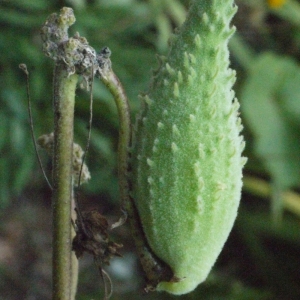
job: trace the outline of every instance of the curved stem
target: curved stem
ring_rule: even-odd
[[[116,223],[111,226],[112,229],[122,225],[126,220],[128,218],[135,242],[136,243],[137,251],[144,269],[148,270],[148,283],[144,291],[150,291],[152,287],[156,287],[157,283],[161,281],[172,281],[174,282],[179,280],[173,273],[169,266],[159,259],[151,250],[145,238],[135,205],[129,194],[130,189],[128,176],[129,166],[129,149],[131,141],[131,129],[130,110],[128,100],[123,87],[118,78],[112,70],[110,61],[105,64],[109,67],[101,68],[101,80],[111,92],[115,100],[119,116],[119,133],[118,156],[118,169],[119,183],[121,202],[121,207],[124,214]]]
[[[124,213],[125,214],[126,208],[129,202],[129,200],[128,166],[129,153],[129,149],[131,140],[131,128],[130,109],[127,97],[124,89],[121,83],[116,75],[111,68],[106,68],[101,75],[101,80],[113,95],[118,110],[119,120],[119,131],[118,154],[118,170],[119,184],[121,203],[121,207]],[[125,222],[126,216],[124,214],[124,219],[113,225],[113,228],[119,226]]]

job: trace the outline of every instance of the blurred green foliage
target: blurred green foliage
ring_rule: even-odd
[[[242,89],[241,96],[244,115],[255,136],[255,153],[262,158],[274,181],[283,188],[299,185],[300,171],[300,119],[300,108],[299,104],[300,96],[300,69],[295,61],[290,58],[277,55],[270,52],[266,52],[257,56],[253,61],[252,65]]]
[[[257,185],[246,185],[239,216],[234,230],[215,269],[206,282],[193,293],[181,299],[250,299],[300,299],[300,228],[299,224],[300,208],[300,197],[297,193],[288,214],[283,192],[292,188],[299,191],[300,175],[300,73],[299,65],[300,53],[300,1],[292,0],[275,9],[270,9],[265,0],[238,0],[239,10],[234,22],[239,31],[230,44],[233,66],[237,71],[238,77],[235,89],[241,104],[241,111],[245,127],[244,133],[247,141],[246,155],[250,158],[245,170],[245,177],[257,177]],[[165,54],[167,50],[168,39],[174,29],[183,22],[188,1],[170,0],[97,0],[41,1],[1,0],[0,5],[0,104],[0,173],[0,208],[9,207],[24,189],[39,189],[45,185],[35,157],[28,124],[25,78],[18,67],[19,63],[26,63],[30,73],[31,94],[36,137],[52,131],[52,73],[53,63],[42,54],[39,29],[49,14],[57,11],[63,6],[73,6],[77,20],[70,33],[77,31],[97,50],[107,45],[112,51],[113,66],[127,91],[134,116],[139,106],[138,93],[146,90],[150,80],[150,69],[156,66],[155,53]],[[84,187],[86,195],[100,195],[115,206],[119,203],[116,173],[116,157],[118,126],[117,112],[111,96],[97,81],[94,86],[94,115],[91,145],[87,160],[92,176],[91,182]],[[89,95],[78,88],[76,103],[75,141],[84,146],[86,142],[89,111]],[[269,203],[263,201],[265,194],[259,192],[259,182],[266,183],[263,179],[269,181],[274,219],[282,222],[276,226],[272,225]],[[112,299],[141,299],[139,292],[116,293]],[[85,289],[77,299],[99,298],[99,290]],[[177,298],[164,294],[150,294],[146,299],[173,299]],[[42,157],[50,175],[50,158]],[[82,285],[88,284],[91,280],[81,277]],[[138,275],[133,280],[140,282]],[[4,288],[0,283],[0,291]]]

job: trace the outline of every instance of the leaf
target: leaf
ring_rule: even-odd
[[[298,120],[300,116],[295,117],[300,106],[299,89],[299,82],[297,87],[296,81],[300,76],[300,69],[292,59],[284,57],[280,57],[270,53],[266,53],[259,56],[252,66],[250,73],[243,86],[241,96],[242,110],[245,120],[249,125],[253,133],[255,140],[255,151],[262,160],[276,184],[283,188],[290,187],[299,184],[300,172],[300,132],[295,123],[291,122],[291,119]]]
[[[300,69],[294,61],[290,60],[289,71],[283,79],[282,85],[278,91],[278,100],[285,113],[288,115],[288,118],[291,118],[299,127],[300,123],[300,84],[299,86],[300,80]]]

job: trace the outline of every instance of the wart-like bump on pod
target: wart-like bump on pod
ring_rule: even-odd
[[[246,144],[244,140],[241,142],[241,153],[245,148]]]
[[[178,82],[180,85],[183,81],[183,76],[181,71],[178,71]]]
[[[158,122],[157,125],[158,128],[161,129],[165,126],[164,125],[162,122]]]
[[[173,124],[172,127],[172,131],[174,135],[180,135],[180,133],[178,128],[176,124]]]
[[[190,69],[190,75],[193,79],[197,77],[197,74],[194,68],[192,67],[190,67],[189,71]]]
[[[191,85],[193,84],[194,78],[193,76],[189,74],[188,77],[188,84]]]
[[[216,69],[213,75],[212,74],[212,79],[216,79],[217,76],[219,72],[219,68],[217,66]]]
[[[153,100],[150,99],[148,95],[145,95],[144,98],[145,102],[150,106],[152,103],[153,105]]]
[[[222,182],[218,182],[217,185],[217,190],[223,191],[226,190],[227,186],[226,184]]]
[[[194,162],[194,169],[197,176],[199,176],[201,171],[201,166],[199,161],[198,160],[195,164]]]
[[[154,165],[154,161],[149,158],[146,159],[148,160],[146,160],[149,167],[153,167]]]
[[[242,167],[247,163],[248,159],[247,157],[241,157],[241,165]]]
[[[196,63],[196,57],[191,53],[188,54],[188,55],[191,63],[194,64]]]
[[[152,185],[154,182],[154,180],[150,175],[147,180],[150,185]]]
[[[200,159],[204,159],[205,157],[204,145],[201,143],[200,142],[198,147],[199,155]]]
[[[204,187],[204,181],[203,177],[199,177],[198,181],[198,185],[199,191],[202,191]]]
[[[204,24],[208,24],[209,20],[209,18],[206,12],[204,14],[203,12],[202,19],[202,20]]]
[[[174,88],[173,93],[174,97],[178,98],[179,96],[179,87],[177,82],[174,83]]]
[[[196,120],[196,116],[192,114],[191,115],[190,113],[189,118],[191,122],[195,122]]]
[[[171,76],[174,75],[175,75],[175,70],[168,64],[170,63],[166,63],[166,69],[170,76],[171,74]]]
[[[194,42],[197,47],[200,48],[201,46],[201,39],[199,34],[196,34],[195,39],[194,37]]]
[[[208,92],[208,97],[212,97],[215,93],[217,89],[216,83],[215,85],[214,83],[212,90],[211,90],[209,94]]]
[[[235,33],[236,29],[234,25],[230,30],[227,30],[223,32],[224,39],[225,38],[229,40],[231,36]]]
[[[204,207],[204,203],[203,199],[201,195],[198,195],[196,200],[197,202],[197,207],[201,214],[203,213]]]
[[[177,143],[172,142],[171,144],[171,148],[173,152],[177,152],[179,149],[177,145],[175,144]]]
[[[186,70],[189,70],[190,66],[190,62],[189,57],[187,52],[184,52],[184,68],[185,66]]]
[[[209,30],[212,32],[214,32],[216,28],[212,23],[209,27]]]

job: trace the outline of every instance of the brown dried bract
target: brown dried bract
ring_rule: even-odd
[[[108,231],[111,229],[105,217],[100,214],[96,209],[86,212],[82,212],[82,220],[78,219],[75,222],[75,227],[76,235],[73,240],[72,245],[72,249],[75,253],[77,258],[79,258],[86,252],[94,256],[95,261],[101,262],[101,264],[105,264],[109,265],[110,259],[115,256],[122,256],[117,250],[124,245],[115,243],[109,239]]]

